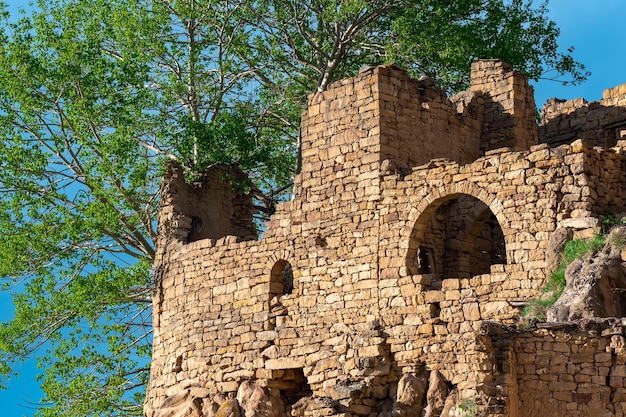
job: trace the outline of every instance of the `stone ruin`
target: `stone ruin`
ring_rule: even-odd
[[[626,212],[626,84],[606,91],[600,102],[550,100],[537,127],[533,91],[526,78],[499,60],[474,62],[468,91],[449,97],[429,79],[414,80],[396,66],[365,67],[356,77],[336,82],[326,92],[312,94],[302,118],[302,172],[296,176],[292,200],[278,205],[259,240],[256,235],[251,197],[230,186],[228,178],[244,178],[236,168],[218,167],[209,170],[202,181],[187,185],[180,170],[172,166],[164,180],[155,273],[153,365],[145,406],[145,416],[302,417],[535,416],[539,415],[626,416],[626,342],[622,317],[544,324],[526,329],[517,326],[523,306],[538,295],[553,267],[549,251],[554,235],[587,236],[599,231],[603,214]]]

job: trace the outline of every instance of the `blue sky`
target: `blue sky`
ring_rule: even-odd
[[[626,82],[626,47],[623,20],[626,15],[626,0],[550,0],[550,17],[556,21],[561,30],[561,37],[559,43],[563,48],[575,46],[575,59],[585,64],[592,74],[588,81],[581,85],[564,87],[555,82],[545,81],[534,83],[537,105],[541,107],[548,98],[555,97],[566,99],[584,97],[589,101],[601,99],[603,90]],[[27,363],[18,370],[20,374],[19,378],[12,380],[8,390],[0,391],[1,416],[9,417],[34,416],[34,411],[28,403],[38,402],[42,395],[34,379],[37,372],[33,363]],[[6,321],[13,316],[13,308],[8,294],[0,292],[0,321]],[[8,3],[12,12],[20,5],[26,5],[26,1],[12,0]]]
[[[626,36],[623,29],[623,19],[626,14],[626,0],[550,0],[550,17],[555,21],[561,29],[560,45],[565,48],[571,46],[575,46],[574,57],[585,65],[592,73],[591,77],[584,83],[578,86],[563,87],[557,83],[548,81],[541,81],[535,84],[535,94],[537,106],[542,107],[547,99],[553,97],[568,99],[583,97],[589,101],[600,100],[603,90],[619,85],[626,82]]]

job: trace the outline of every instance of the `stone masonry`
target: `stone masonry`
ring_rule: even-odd
[[[626,84],[608,91],[598,103],[550,101],[544,110],[541,129],[536,125],[533,92],[525,77],[501,61],[487,60],[473,63],[470,90],[449,98],[431,79],[414,80],[395,66],[370,67],[309,97],[309,107],[302,115],[302,172],[296,176],[292,200],[279,204],[259,240],[255,235],[251,198],[229,183],[244,176],[235,168],[220,167],[209,170],[204,181],[186,185],[178,168],[171,166],[163,185],[155,274],[153,363],[145,406],[146,417],[185,416],[403,417],[434,416],[626,416],[626,341],[621,317],[573,323],[546,324],[526,330],[516,328],[523,306],[539,294],[550,268],[545,255],[551,238],[557,230],[569,229],[582,238],[598,232],[603,214],[626,212],[626,141]]]

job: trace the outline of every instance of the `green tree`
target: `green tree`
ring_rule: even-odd
[[[535,7],[535,2],[524,0],[460,0],[456,1],[422,0],[419,7],[406,9],[394,19],[392,41],[387,46],[387,50],[397,63],[410,69],[416,75],[425,75],[436,78],[442,85],[457,91],[468,88],[471,61],[482,58],[500,58],[513,65],[514,69],[523,72],[531,79],[547,78],[566,84],[577,84],[585,80],[589,75],[584,66],[572,58],[573,47],[561,52],[557,42],[560,31],[554,22],[547,17],[548,0]]]
[[[316,90],[324,91],[331,81],[355,74],[360,66],[394,63],[404,67],[417,76],[425,75],[435,78],[440,85],[458,91],[468,88],[471,61],[481,58],[499,58],[505,60],[535,80],[551,74],[552,79],[574,84],[585,80],[588,75],[583,65],[575,61],[572,56],[573,48],[561,52],[557,43],[559,30],[555,23],[547,18],[547,0],[536,8],[530,0],[388,0],[318,0],[305,2],[294,0],[266,0],[254,2],[248,14],[250,26],[255,27],[254,46],[244,58],[257,69],[262,83],[275,86],[282,85],[306,93]]]
[[[214,163],[236,163],[250,175],[254,192],[271,196],[292,182],[299,118],[307,92],[325,90],[331,81],[353,74],[359,66],[396,61],[418,74],[436,75],[444,85],[459,89],[466,85],[471,57],[502,57],[535,78],[550,68],[579,82],[585,71],[568,53],[560,54],[556,44],[558,29],[545,16],[545,9],[519,0],[428,0],[414,1],[315,0],[304,2],[285,0],[40,0],[33,12],[15,22],[2,10],[5,24],[0,35],[0,260],[0,277],[6,289],[15,288],[16,319],[0,325],[0,368],[8,379],[15,364],[36,354],[42,369],[41,383],[45,393],[40,416],[141,416],[143,390],[147,377],[150,348],[152,276],[158,186],[165,161],[176,160],[192,178]]]
[[[164,160],[177,160],[191,177],[215,163],[238,163],[261,188],[279,187],[289,180],[293,164],[291,140],[282,134],[270,134],[274,128],[257,106],[249,68],[236,57],[246,45],[237,15],[243,6],[234,2],[163,2],[91,0],[45,1],[31,14],[12,24],[6,15],[0,55],[0,217],[0,274],[7,289],[20,282],[24,290],[15,294],[16,319],[0,326],[0,353],[3,373],[10,375],[12,365],[37,353],[43,373],[42,384],[46,397],[39,415],[141,415],[143,388],[148,376],[147,361],[150,351],[151,266],[154,253],[156,197]]]

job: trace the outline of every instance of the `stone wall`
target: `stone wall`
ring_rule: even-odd
[[[190,183],[186,182],[184,172],[175,164],[170,164],[164,177],[163,184],[168,190],[161,204],[159,231],[160,237],[165,239],[178,238],[188,242],[209,238],[214,239],[229,235],[236,236],[241,240],[257,239],[257,233],[253,218],[254,210],[252,204],[252,196],[247,194],[243,191],[248,177],[237,167],[214,166],[207,170],[201,177]]]
[[[607,320],[588,320],[578,323],[545,324],[538,329],[522,331],[487,324],[482,330],[495,350],[505,353],[499,358],[498,368],[502,381],[516,381],[509,386],[510,416],[522,417],[545,415],[590,416],[626,416],[626,390],[624,385],[626,374],[626,357],[623,319]]]
[[[618,140],[626,139],[626,84],[605,90],[601,100],[589,103],[582,98],[567,101],[556,99],[549,100],[544,106],[541,117],[541,127],[539,133],[540,141],[554,145],[568,143],[576,139],[584,139],[593,145],[607,147],[615,146]]]
[[[483,153],[489,150],[504,147],[510,147],[517,150],[527,149],[537,143],[537,133],[534,94],[533,89],[529,86],[528,79],[521,73],[512,71],[512,67],[503,61],[495,60],[482,60],[472,63],[471,82],[470,92],[482,92],[484,104],[481,138],[481,149]]]
[[[604,415],[623,416],[621,387],[615,386],[620,370],[600,371],[590,385],[575,379],[609,363],[603,352],[613,348],[613,339],[594,345],[592,356],[579,363],[578,335],[567,341],[568,353],[552,330],[514,332],[505,326],[517,323],[522,306],[538,295],[547,275],[546,253],[552,233],[565,227],[583,237],[599,230],[601,217],[607,210],[626,211],[623,147],[596,148],[582,140],[556,147],[536,144],[537,132],[528,126],[531,100],[522,79],[497,60],[475,64],[472,91],[448,99],[428,80],[411,80],[397,67],[368,68],[352,79],[335,83],[326,93],[312,95],[302,122],[302,172],[296,177],[293,200],[279,204],[258,241],[246,227],[234,229],[234,223],[248,225],[252,203],[219,175],[193,187],[183,185],[175,169],[164,181],[155,277],[153,363],[145,407],[147,417],[236,415],[242,409],[246,417],[265,413],[272,416],[411,417],[440,415],[461,417],[469,408],[488,416],[525,416],[547,403],[555,413],[603,411]],[[231,226],[216,228],[205,238],[189,239],[194,216],[212,225],[210,205],[231,207]],[[540,399],[535,381],[557,381],[552,373],[564,366],[577,385],[568,385],[571,396],[554,391]],[[554,359],[555,368],[544,370],[541,357],[529,358],[537,350]],[[621,351],[609,351],[611,368],[622,365]],[[468,147],[454,147],[460,137]]]

